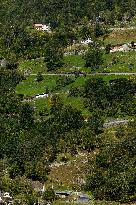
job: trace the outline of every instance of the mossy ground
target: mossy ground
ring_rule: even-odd
[[[50,173],[48,177],[48,181],[46,183],[48,186],[49,184],[52,185],[55,189],[56,190],[74,190],[81,191],[83,184],[87,175],[89,166],[88,165],[88,160],[95,157],[95,152],[87,153],[89,152],[83,152],[85,153],[80,153],[72,158],[71,160],[66,163],[59,162],[55,163],[54,164],[51,168],[51,169]]]

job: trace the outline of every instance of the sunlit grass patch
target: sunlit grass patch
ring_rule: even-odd
[[[64,57],[64,64],[65,62],[66,66],[71,67],[71,66],[80,67],[84,67],[84,64],[85,62],[81,55],[69,55]]]
[[[65,164],[61,164],[61,163],[51,167],[51,171],[49,175],[48,180],[46,183],[46,184],[50,184],[51,181],[55,189],[64,190],[76,190],[81,191],[81,186],[86,177],[86,176],[88,172],[88,161],[89,159],[94,157],[94,153],[93,152],[89,153],[87,152],[83,152],[85,153],[79,153],[78,155],[74,156],[72,160]]]
[[[106,55],[105,53],[104,59],[105,57],[104,64],[102,70],[109,72],[136,72],[136,63],[135,65],[136,57],[136,52],[134,51],[131,51],[127,52],[116,52],[108,54]]]
[[[32,60],[22,60],[24,61],[20,62],[18,70],[19,68],[19,70],[25,72],[23,71],[29,70],[33,73],[43,72],[41,73],[47,72],[47,69],[43,59],[36,59]]]
[[[30,76],[25,80],[24,80],[17,85],[16,90],[17,93],[22,94],[29,96],[33,96],[37,94],[47,93],[46,92],[47,87],[49,91],[52,91],[52,89],[55,89],[56,85],[56,79],[60,78],[58,77],[60,76],[43,76],[44,78],[44,80],[40,82],[37,82],[36,80],[36,76]]]
[[[113,30],[108,36],[105,40],[104,43],[106,44],[111,43],[113,45],[127,43],[133,41],[135,41],[136,43],[136,29],[129,29],[127,30],[119,30],[115,31]]]

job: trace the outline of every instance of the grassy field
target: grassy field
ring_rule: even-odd
[[[103,59],[104,57],[104,61],[103,65],[101,65],[99,69],[93,69],[93,71],[89,68],[85,68],[85,62],[82,55],[74,55],[64,56],[64,66],[61,68],[55,71],[51,71],[54,73],[65,73],[69,72],[78,71],[79,70],[87,73],[102,72],[136,72],[136,63],[135,65],[136,57],[136,51],[132,51],[128,52],[116,52],[108,54],[104,54]],[[47,73],[47,69],[43,59],[36,59],[34,60],[28,60],[20,63],[19,67],[19,71],[25,72],[23,71],[28,70],[32,71],[31,72],[31,73],[36,74],[39,72],[43,73]]]
[[[70,56],[65,56],[64,58],[64,62],[66,65],[66,67],[70,67],[70,68],[74,66],[77,67],[84,67],[84,63],[85,63],[84,59],[79,55],[68,55]]]
[[[82,56],[67,56],[65,57],[65,61],[67,65],[68,66],[64,69],[61,69],[61,71],[65,72],[77,70],[83,71],[88,73],[101,72],[136,72],[136,63],[135,65],[136,57],[136,53],[135,51],[132,51],[128,52],[116,52],[108,54],[104,54],[104,62],[102,66],[100,66],[100,68],[93,71],[89,68],[85,68],[84,65],[84,58],[83,60]],[[71,63],[69,63],[70,61],[70,59],[72,59]],[[77,66],[78,65],[80,66]]]
[[[129,29],[127,30],[116,30],[118,31],[114,30],[116,31],[113,30],[104,41],[104,43],[105,45],[109,43],[111,43],[113,45],[127,43],[133,41],[135,41],[136,43],[136,29]]]
[[[29,76],[27,79],[21,82],[20,83],[16,88],[16,93],[20,94],[24,94],[26,96],[34,96],[37,94],[41,94],[46,92],[46,88],[48,88],[48,89],[51,93],[58,93],[61,98],[62,98],[64,105],[69,105],[76,109],[81,110],[83,116],[87,117],[91,114],[90,113],[88,109],[84,107],[84,104],[83,97],[78,96],[76,97],[70,96],[69,97],[68,92],[71,88],[78,87],[76,88],[83,87],[87,79],[92,78],[96,78],[96,76],[81,77],[78,77],[74,79],[73,76],[74,81],[68,85],[64,86],[59,89],[56,87],[58,78],[59,79],[64,77],[62,76],[45,76],[44,80],[43,81],[38,83],[38,82],[35,81],[36,76]],[[30,103],[36,108],[37,112],[46,108],[49,109],[49,98],[40,98],[32,101]],[[109,80],[112,80],[116,78],[130,78],[130,76],[118,75],[99,75],[101,74],[97,75],[98,78],[103,78],[108,84]]]
[[[105,60],[103,68],[104,71],[111,72],[136,72],[136,63],[135,65],[136,57],[136,53],[135,51],[131,51],[129,52],[119,52],[111,53],[107,55],[105,55]]]
[[[70,77],[74,80],[73,81],[67,85],[62,85],[64,86],[59,85],[58,87],[58,80],[63,80],[64,76],[42,76],[44,77],[43,81],[39,82],[36,81],[36,76],[30,76],[25,80],[24,80],[17,85],[16,89],[16,93],[20,94],[24,94],[26,96],[34,96],[38,94],[46,93],[47,88],[50,93],[59,93],[61,98],[62,98],[65,105],[70,105],[74,108],[81,110],[82,114],[85,116],[91,115],[88,109],[84,107],[83,98],[79,96],[77,97],[68,96],[68,92],[71,88],[78,87],[76,88],[82,87],[85,83],[87,79],[92,78],[102,78],[108,83],[111,79],[126,77],[124,78],[129,78],[132,76],[118,75],[101,75],[98,73],[103,72],[136,72],[136,63],[135,65],[136,57],[136,53],[135,51],[131,51],[129,52],[117,52],[108,54],[104,54],[104,63],[100,68],[92,72],[98,72],[97,75],[84,77]],[[83,71],[85,72],[92,73],[91,69],[87,68],[84,67],[85,62],[82,56],[76,55],[70,55],[64,57],[65,66],[57,71],[58,73],[62,72],[71,72],[77,70]],[[20,71],[24,71],[28,69],[31,70],[31,73],[38,73],[39,71],[43,73],[47,73],[47,70],[44,62],[43,59],[36,59],[34,60],[28,60],[21,63],[20,62],[19,69]],[[37,99],[31,103],[35,108],[36,106],[37,111],[40,111],[41,109],[48,108],[49,103],[47,98],[42,98],[44,99]]]
[[[90,152],[92,153],[83,152],[85,153],[80,153],[76,156],[74,156],[72,160],[69,161],[65,164],[60,163],[62,162],[53,165],[51,168],[51,169],[50,173],[48,177],[48,181],[46,183],[48,186],[49,184],[54,186],[55,190],[74,190],[81,191],[81,187],[83,184],[85,179],[88,172],[88,167],[89,169],[88,162],[88,161],[91,157],[91,159],[95,157],[95,152]]]
[[[26,95],[27,96],[33,96],[37,94],[40,94],[45,93],[47,88],[48,88],[49,91],[52,91],[50,90],[55,89],[56,85],[56,80],[60,77],[58,76],[44,76],[44,80],[40,82],[37,82],[36,80],[36,76],[30,76],[25,80],[24,80],[17,85],[16,90],[17,93]]]
[[[18,70],[24,72],[25,70],[29,70],[33,73],[43,72],[42,73],[48,72],[47,71],[47,69],[45,64],[43,60],[44,59],[36,59],[32,60],[25,60],[20,62],[19,67],[18,69],[20,69]]]
[[[94,76],[81,77],[81,76],[76,78],[73,82],[68,85],[59,88],[59,90],[56,86],[57,84],[57,80],[58,80],[64,77],[62,76],[44,76],[44,80],[40,82],[37,82],[36,80],[36,76],[30,76],[25,80],[24,80],[17,85],[16,89],[16,93],[21,94],[23,94],[29,96],[33,96],[37,94],[40,94],[45,93],[47,88],[48,88],[49,92],[65,93],[66,92],[71,88],[74,87],[79,87],[84,85],[87,79],[92,78],[102,78],[106,81],[108,82],[110,80],[117,78],[122,78],[122,77],[126,78],[130,78],[130,76],[124,75],[103,75],[99,74]]]

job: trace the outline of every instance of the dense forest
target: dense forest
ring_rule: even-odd
[[[121,77],[106,81],[101,77],[92,77],[86,78],[86,73],[81,77],[86,79],[83,85],[75,87],[70,87],[67,93],[68,97],[81,97],[84,108],[88,110],[90,114],[87,118],[80,110],[74,108],[70,105],[66,105],[62,98],[62,93],[59,95],[52,91],[48,101],[48,109],[37,111],[37,108],[27,101],[24,95],[16,92],[17,85],[27,79],[23,72],[19,70],[20,64],[24,61],[29,60],[31,61],[42,57],[48,72],[52,71],[55,72],[59,69],[67,66],[64,60],[64,49],[83,39],[90,37],[93,39],[93,44],[88,46],[86,54],[82,56],[86,67],[93,71],[97,70],[104,65],[104,57],[109,55],[111,44],[107,45],[106,49],[102,50],[103,43],[100,37],[104,38],[109,33],[108,28],[114,27],[116,22],[130,22],[136,14],[136,0],[78,0],[74,1],[70,0],[59,1],[53,0],[34,0],[26,1],[0,0],[0,22],[1,26],[0,35],[0,114],[0,191],[5,192],[10,192],[17,200],[14,204],[29,205],[38,204],[39,193],[34,190],[31,184],[34,181],[38,181],[43,184],[47,181],[51,168],[51,164],[62,154],[61,162],[67,162],[69,154],[72,157],[81,152],[93,153],[97,149],[97,155],[87,163],[89,171],[84,185],[79,188],[84,191],[90,191],[96,200],[105,200],[125,202],[136,200],[136,171],[135,167],[136,161],[135,153],[136,145],[136,129],[135,125],[136,107],[136,81],[135,77],[131,78]],[[119,117],[132,119],[127,125],[117,127],[109,133],[105,133],[104,122],[108,119],[115,119]],[[54,89],[58,90],[70,85],[79,78],[79,72],[75,72],[73,78],[69,76],[60,76]],[[33,28],[34,23],[50,24],[52,32],[40,32]],[[42,196],[46,201],[51,201],[55,198],[53,190],[49,188]],[[45,79],[39,71],[35,80],[38,86]],[[111,64],[116,64],[117,59],[113,56]],[[131,62],[128,66],[135,67]],[[110,133],[114,132],[114,136]]]
[[[9,191],[16,195],[19,194],[14,188],[17,179],[15,178],[24,176],[32,180],[37,180],[43,183],[47,179],[50,169],[49,165],[55,160],[58,154],[63,153],[69,153],[73,155],[85,150],[89,152],[99,148],[101,150],[95,163],[94,167],[95,171],[90,176],[87,182],[85,189],[89,189],[94,190],[94,195],[96,198],[112,200],[126,200],[126,197],[133,196],[135,192],[135,184],[131,176],[131,175],[135,176],[135,172],[133,168],[135,161],[135,145],[135,124],[132,123],[128,129],[118,133],[117,140],[107,138],[106,142],[105,140],[106,136],[103,135],[103,125],[105,116],[118,116],[118,114],[135,116],[136,112],[135,107],[134,96],[136,88],[136,84],[134,80],[120,79],[116,79],[107,84],[100,78],[89,79],[84,86],[78,90],[72,89],[68,95],[83,95],[84,99],[84,103],[92,113],[86,122],[82,116],[81,112],[69,106],[65,106],[59,96],[55,95],[50,98],[50,110],[42,111],[37,117],[33,107],[27,103],[22,103],[21,97],[15,93],[15,87],[23,77],[15,70],[1,68],[1,109],[1,140],[0,144],[1,170],[1,183],[0,187],[2,190]],[[116,178],[116,173],[121,174],[118,181]],[[120,185],[121,176],[122,176],[124,180]],[[129,155],[132,155],[132,161],[129,161],[130,159]],[[121,185],[124,189],[124,193],[120,187]],[[128,166],[126,163],[128,159]],[[113,186],[116,181],[115,187]],[[123,170],[121,171],[121,166]]]
[[[92,1],[71,1],[69,0],[62,3],[61,1],[32,1],[7,1],[1,1],[0,8],[0,20],[1,26],[0,37],[1,35],[0,48],[1,58],[8,58],[16,61],[21,58],[34,58],[46,55],[46,47],[49,47],[49,45],[54,45],[55,52],[57,47],[63,48],[73,43],[73,40],[78,40],[84,38],[91,37],[93,38],[98,37],[107,33],[106,26],[114,26],[117,21],[122,22],[122,23],[127,21],[130,22],[135,15],[136,11],[136,4],[135,0],[127,1],[129,0],[118,1],[114,0],[106,1]],[[55,31],[51,34],[45,33],[38,33],[32,29],[35,23],[50,24],[52,31]]]
[[[122,1],[114,0],[100,0],[102,1],[94,0],[85,0],[83,1],[77,0],[73,2],[72,0],[67,0],[62,3],[62,1],[57,1],[53,0],[47,1],[43,0],[29,1],[21,1],[19,0],[15,1],[9,0],[7,1],[1,1],[1,9],[0,7],[1,14],[0,19],[3,26],[8,25],[14,25],[14,23],[19,24],[17,25],[24,24],[28,24],[40,22],[43,23],[51,23],[51,26],[56,27],[62,25],[69,25],[73,26],[73,24],[80,24],[85,17],[86,17],[90,20],[96,21],[95,20],[96,17],[101,16],[105,22],[114,23],[115,20],[121,20],[125,17],[130,20],[135,14],[136,3],[135,0],[120,0]],[[21,23],[20,21],[21,18]]]

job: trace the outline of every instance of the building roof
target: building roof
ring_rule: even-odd
[[[42,27],[44,25],[40,24],[34,24],[35,27]]]

